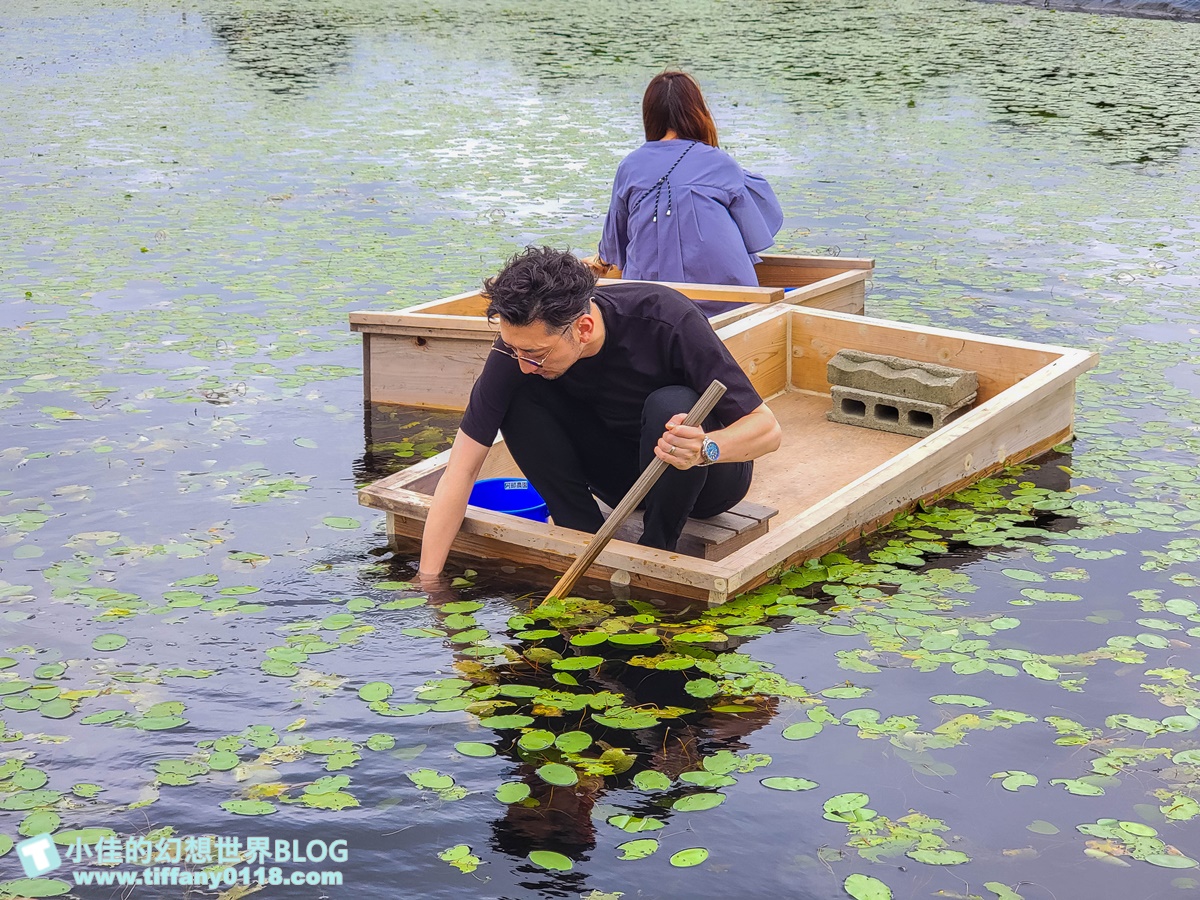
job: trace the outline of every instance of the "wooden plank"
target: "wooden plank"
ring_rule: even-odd
[[[643,282],[664,285],[677,291],[694,300],[709,300],[731,302],[772,303],[782,299],[785,291],[778,287],[749,286],[680,282],[614,279],[599,279],[597,284],[604,286]]]
[[[459,325],[432,324],[419,320],[398,324],[368,324],[352,326],[352,330],[365,334],[382,335],[397,339],[403,339],[421,337],[438,337],[472,341],[488,346],[494,341],[497,333],[494,329],[485,326],[482,320],[477,320],[461,317]]]
[[[588,583],[601,585],[610,595],[613,590],[609,583],[638,597],[654,593],[677,598],[696,600],[709,604],[722,602],[727,596],[722,579],[717,578],[708,584],[688,584],[676,582],[669,577],[616,567],[606,564],[603,553],[600,559],[593,565],[585,579]],[[472,559],[489,559],[533,566],[551,573],[566,567],[552,564],[536,553],[527,558],[513,553],[510,543],[492,537],[472,534],[460,534],[454,543],[454,552],[463,554]],[[396,547],[400,540],[411,539],[420,534],[420,523],[407,520],[402,515],[387,513],[388,540]],[[684,556],[690,565],[705,564],[704,560]]]
[[[372,402],[372,375],[374,368],[372,364],[372,349],[371,344],[372,336],[368,334],[364,334],[362,338],[362,360],[363,382],[363,395],[364,401],[368,403]]]
[[[475,375],[480,370],[497,330],[483,315],[486,302],[477,290],[399,310],[387,311],[357,311],[350,314],[350,327],[364,336],[364,396],[369,402],[405,404],[430,408],[464,409]],[[672,285],[695,299],[724,299],[732,303],[746,301],[750,304],[715,316],[710,321],[716,330],[742,320],[778,300],[855,313],[861,312],[865,294],[861,285],[869,270],[860,268],[841,273],[824,286],[816,284],[790,291],[786,297],[780,288],[679,284]],[[759,379],[768,395],[782,390],[782,386],[769,375]],[[801,259],[794,267],[809,272],[819,271],[819,259]],[[458,347],[443,342],[453,340],[462,342]],[[786,359],[783,370],[791,368],[791,359]],[[785,371],[785,385],[791,374]]]
[[[807,286],[786,291],[783,303],[861,315],[865,312],[865,283],[870,273],[866,270],[857,269],[823,279]]]
[[[547,523],[524,520],[514,524],[513,517],[469,505],[461,530],[454,540],[454,549],[461,551],[473,544],[489,541],[504,548],[502,558],[564,572],[586,548],[593,535]],[[596,564],[607,568],[610,573],[620,570],[635,571],[664,582],[725,591],[725,567],[718,563],[687,556],[677,551],[660,550],[622,541],[612,541],[600,554]],[[428,497],[404,490],[381,492],[364,489],[359,492],[360,504],[395,514],[406,523],[398,532],[411,537],[420,537],[428,507]]]
[[[426,314],[445,314],[452,311],[465,310],[459,314],[473,317],[482,316],[486,305],[477,289],[446,298],[442,298],[394,310],[358,310],[349,313],[349,320],[352,326],[356,324],[392,324],[399,317]]]
[[[761,256],[762,261],[754,267],[761,286],[778,286],[786,288],[803,287],[856,270],[863,273],[863,277],[869,277],[874,267],[874,259],[833,257],[798,257],[770,254]]]
[[[810,256],[764,253],[759,255],[762,262],[758,265],[794,269],[817,268],[837,268],[843,271],[851,269],[860,269],[873,270],[875,263],[874,258],[867,258],[836,256]]]
[[[777,306],[746,317],[730,326],[722,327],[717,333],[741,368],[745,371],[760,396],[768,398],[786,389],[789,359],[788,346],[788,323],[786,317],[780,314],[786,308]],[[742,323],[751,321],[757,323],[752,327],[739,327]]]
[[[704,551],[704,558],[711,560],[723,560],[738,550],[752,542],[768,532],[770,522],[764,521],[752,527],[719,544],[707,544]]]
[[[719,559],[744,545],[745,541],[739,540],[741,536],[731,531],[703,524],[698,520],[689,520],[677,543],[676,552],[692,557],[703,559]],[[644,529],[642,514],[639,510],[628,517],[615,534],[615,539],[636,544]]]
[[[723,542],[736,537],[739,531],[705,519],[693,519],[689,518],[685,524],[683,533],[696,539],[696,542],[706,544]],[[618,531],[618,537],[623,540],[637,541],[644,529],[643,520],[643,510],[635,510],[626,517],[627,527]],[[605,519],[611,514],[612,510],[606,503],[596,500]],[[753,523],[748,523],[741,531],[747,530]]]
[[[368,381],[370,393],[367,399],[379,403],[400,403],[415,406],[454,409],[463,407],[490,348],[477,342],[436,337],[390,338],[372,334],[364,350],[368,355],[364,363],[364,370],[370,373]]]
[[[763,521],[771,519],[779,513],[778,509],[774,507],[743,500],[733,507],[729,512],[759,521]]]
[[[489,333],[496,335],[496,327],[483,316],[470,316],[399,311],[391,313],[381,313],[374,316],[360,316],[358,330],[383,326],[398,329],[415,327],[429,329],[458,329],[483,334]]]
[[[771,303],[783,299],[781,289],[811,286],[814,281],[844,275],[854,275],[857,269],[860,278],[866,278],[873,267],[873,260],[836,257],[801,257],[781,255],[765,255],[756,272],[777,271],[795,273],[793,278],[776,283],[762,283],[757,287],[668,282],[664,283],[695,299],[727,300],[731,302],[752,302]],[[434,316],[462,316],[470,318],[484,318],[487,303],[478,288],[446,298],[437,299],[395,310],[362,310],[349,312],[349,320],[352,330],[361,330],[360,326],[411,324],[413,317]],[[621,283],[622,279],[604,278],[597,283],[604,284]],[[812,277],[821,273],[821,278]]]

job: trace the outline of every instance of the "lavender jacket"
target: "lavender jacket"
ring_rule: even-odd
[[[781,206],[766,180],[743,170],[726,152],[705,144],[678,139],[644,143],[619,164],[599,250],[602,259],[621,268],[624,278],[718,284],[757,285],[754,266],[759,260],[756,254],[770,247],[783,221]]]

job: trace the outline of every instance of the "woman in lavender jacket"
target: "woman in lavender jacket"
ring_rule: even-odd
[[[684,72],[666,71],[653,78],[643,97],[643,119],[646,142],[618,165],[596,267],[617,266],[628,279],[756,286],[756,254],[770,247],[783,220],[780,204],[765,179],[747,172],[718,146],[716,127],[697,82]],[[730,308],[728,304],[713,303],[709,314]]]

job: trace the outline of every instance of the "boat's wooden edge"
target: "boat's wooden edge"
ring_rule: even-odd
[[[847,549],[866,536],[886,526],[899,516],[911,511],[920,503],[936,502],[952,494],[1008,467],[1030,461],[1073,437],[1073,428],[1066,427],[1031,446],[977,470],[939,488],[913,498],[900,505],[892,507],[846,532],[815,541],[781,562],[761,568],[757,566],[728,575],[727,595],[731,597],[752,590],[777,578],[789,568],[810,559],[815,559],[835,550]]]
[[[863,330],[874,327],[898,333],[936,336],[952,340],[969,340],[976,343],[1017,349],[1069,358],[1089,358],[1094,361],[1086,368],[1091,368],[1099,358],[1095,352],[1065,346],[1033,342],[934,326],[913,324],[892,320],[784,303],[757,310],[717,331],[723,340],[754,328],[774,317],[791,316],[793,328],[807,319],[829,319],[847,323]]]
[[[407,336],[412,335],[477,338],[482,334],[495,329],[483,316],[422,313],[414,309],[392,311],[358,311],[349,313],[351,331],[364,332],[393,333]]]
[[[398,310],[359,310],[348,313],[351,331],[386,331],[393,328],[402,328],[405,334],[436,334],[448,336],[454,330],[472,332],[466,336],[492,328],[487,321],[478,315],[459,315],[442,311],[456,303],[480,297],[478,290]],[[734,303],[751,303],[768,304],[783,300],[785,293],[782,287],[752,287],[693,283],[653,282],[675,289],[692,299]],[[633,282],[619,279],[601,279],[597,282],[602,285],[619,285]]]
[[[485,320],[471,316],[433,316],[425,315],[414,321],[397,317],[385,322],[351,322],[350,331],[361,333],[365,340],[373,334],[394,336],[398,338],[417,339],[467,340],[477,342],[495,334],[495,330]]]
[[[1097,355],[1086,351],[1066,351],[1062,358],[1027,377],[834,493],[723,560],[738,571],[729,575],[730,591],[740,591],[761,573],[798,561],[797,554],[810,552],[806,549],[863,529],[865,525],[913,503],[951,492],[945,485],[966,483],[1048,449],[1072,435],[1075,378],[1096,364]],[[956,471],[960,474],[950,482],[936,483],[939,472]]]
[[[772,266],[778,266],[796,268],[810,267],[823,268],[836,268],[872,270],[876,264],[874,258],[867,258],[832,256],[794,256],[786,254],[778,254],[762,253],[758,255],[762,262]]]
[[[523,520],[520,528],[512,528],[512,516],[469,505],[460,533],[502,539],[505,545],[518,548],[512,559],[517,562],[531,563],[550,568],[570,564],[588,546],[593,535],[546,523]],[[597,564],[613,572],[635,568],[643,575],[667,583],[679,583],[707,589],[723,588],[727,566],[715,562],[613,539],[597,558]],[[412,522],[423,523],[429,504],[429,495],[395,487],[385,488],[376,483],[359,491],[359,500],[363,505],[383,510]]]
[[[737,286],[715,284],[654,281],[647,279],[599,279],[598,284],[605,286],[638,283],[649,283],[661,285],[674,289],[694,300],[708,300],[735,303],[772,303],[782,300],[785,293],[783,287]]]
[[[469,300],[479,295],[479,288],[454,295],[405,307],[400,310],[360,310],[352,311],[348,314],[351,325],[386,324],[395,316],[399,314],[419,314],[431,308],[441,308],[448,304]]]
[[[846,286],[866,281],[870,276],[870,270],[857,269],[826,278],[811,284],[789,290],[784,293],[784,300],[793,305],[801,305],[809,298],[818,296]]]

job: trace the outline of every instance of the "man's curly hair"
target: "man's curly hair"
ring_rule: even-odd
[[[524,251],[513,256],[499,273],[484,282],[482,294],[489,302],[487,309],[488,318],[498,317],[510,325],[521,327],[539,321],[550,330],[563,328],[588,311],[597,280],[593,272],[579,259],[568,251],[560,251],[553,248],[527,246]]]

